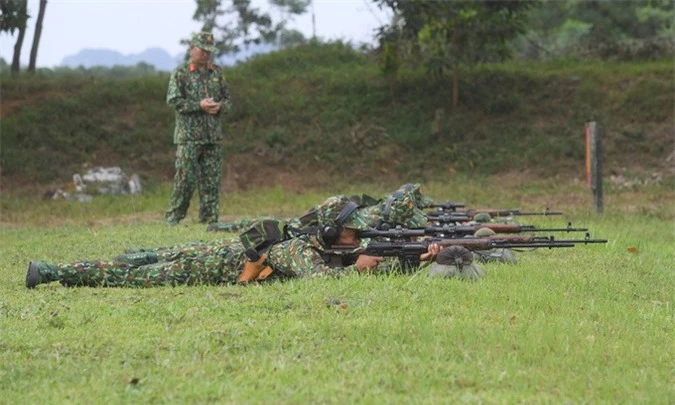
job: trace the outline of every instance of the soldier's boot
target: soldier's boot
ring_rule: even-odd
[[[217,223],[218,221],[218,216],[216,215],[206,215],[208,216],[204,216],[199,219],[199,222],[203,224],[208,224]]]
[[[129,264],[135,267],[156,263],[158,262],[158,257],[156,252],[145,252],[141,251],[118,256],[114,258],[114,261]]]
[[[183,219],[185,215],[181,216],[171,211],[167,211],[165,215],[165,218],[167,225],[171,226],[175,226],[179,224],[179,222]]]
[[[49,283],[58,279],[57,266],[55,265],[42,262],[37,262],[31,261],[29,264],[26,279],[26,287],[30,289],[35,288],[38,284]]]

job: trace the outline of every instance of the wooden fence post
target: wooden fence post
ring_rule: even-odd
[[[586,181],[587,185],[592,191],[594,199],[594,204],[596,213],[603,213],[602,168],[602,134],[600,129],[597,125],[595,121],[590,121],[585,124],[586,134]]]

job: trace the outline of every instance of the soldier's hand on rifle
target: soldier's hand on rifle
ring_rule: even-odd
[[[420,255],[420,261],[427,261],[432,260],[437,256],[441,249],[440,245],[436,243],[433,243],[429,245],[427,252]]]
[[[378,263],[384,261],[384,257],[364,255],[359,255],[355,263],[359,271],[363,273],[368,271],[376,267],[377,267]]]

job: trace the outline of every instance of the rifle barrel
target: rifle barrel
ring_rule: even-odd
[[[539,228],[527,229],[528,232],[582,232],[588,232],[588,228],[571,228],[567,227],[569,228]]]

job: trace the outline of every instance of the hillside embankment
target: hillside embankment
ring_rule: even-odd
[[[584,122],[595,119],[604,134],[604,173],[647,178],[672,176],[675,132],[675,90],[672,61],[633,63],[594,62],[534,63],[511,62],[460,70],[460,106],[452,106],[452,80],[432,78],[422,70],[402,70],[394,80],[381,75],[376,61],[341,44],[325,44],[297,48],[261,56],[226,71],[235,107],[226,121],[226,159],[222,188],[232,190],[279,184],[297,190],[334,181],[437,181],[452,175],[514,175],[533,178],[584,177]],[[138,173],[148,186],[172,181],[175,148],[172,142],[174,115],[165,103],[168,74],[128,79],[92,77],[85,74],[75,77],[1,77],[0,85],[2,128],[1,160],[3,193],[40,195],[45,189],[69,182],[73,174],[94,166],[119,166],[129,173]]]

